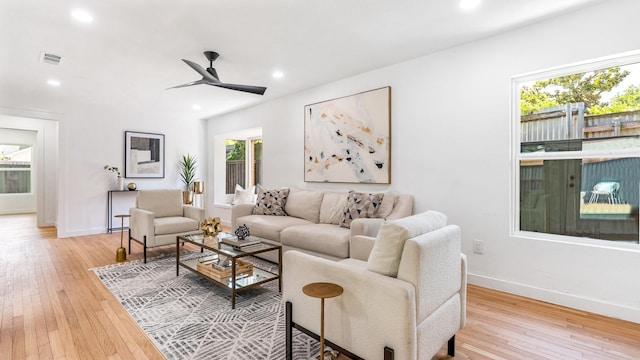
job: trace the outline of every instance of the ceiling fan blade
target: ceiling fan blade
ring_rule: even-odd
[[[217,82],[215,83],[210,83],[209,85],[220,87],[228,89],[234,90],[251,93],[261,95],[263,95],[266,90],[266,87],[255,86],[245,85],[232,84]]]
[[[205,79],[200,79],[202,80],[195,81],[180,85],[175,86],[165,89],[166,90],[170,89],[186,87],[196,85],[204,84],[208,85],[212,85],[213,84],[209,81]]]
[[[211,82],[219,82],[219,80],[213,76],[213,75],[208,72],[201,66],[194,62],[184,59],[181,60],[184,62],[201,75],[204,77],[202,78]]]

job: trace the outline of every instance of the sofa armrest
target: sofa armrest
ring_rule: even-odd
[[[129,213],[131,216],[129,220],[129,224],[131,237],[139,241],[143,241],[145,235],[147,238],[147,244],[151,244],[155,242],[154,223],[155,216],[153,212],[138,208],[130,208]]]
[[[320,300],[306,295],[301,291],[304,285],[315,282],[328,282],[338,284],[344,288],[343,295],[325,300],[325,334],[327,339],[361,357],[368,359],[380,359],[385,346],[393,347],[396,359],[415,359],[417,355],[416,344],[416,312],[414,287],[410,283],[366,270],[366,266],[357,266],[349,263],[337,262],[310,255],[292,249],[283,254],[283,299],[292,303],[292,321],[317,334],[320,334]]]
[[[235,223],[239,217],[251,215],[255,206],[255,204],[239,204],[235,205],[231,205],[231,224],[232,230],[237,228],[239,226]]]
[[[188,205],[183,205],[183,216],[189,218],[193,219],[199,222],[200,225],[203,221],[205,216],[205,210],[204,208],[196,207]]]

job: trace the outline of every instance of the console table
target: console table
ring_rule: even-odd
[[[123,224],[120,228],[115,228],[113,224],[114,220],[113,212],[114,208],[113,201],[114,203],[114,196],[118,198],[126,198],[126,201],[132,202],[130,206],[127,207],[127,209],[135,206],[135,196],[138,190],[110,190],[106,193],[108,194],[107,203],[107,215],[108,219],[107,232],[111,233],[115,230],[121,230],[128,229],[128,225],[126,228]]]

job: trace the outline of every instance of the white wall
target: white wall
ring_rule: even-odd
[[[632,0],[617,0],[513,31],[509,33],[349,78],[251,108],[211,119],[207,131],[209,140],[219,134],[254,127],[263,127],[265,186],[294,186],[306,188],[381,190],[414,194],[416,213],[432,208],[447,213],[450,223],[459,224],[463,232],[463,250],[469,257],[469,279],[473,283],[640,323],[640,248],[624,249],[610,247],[611,243],[602,241],[600,246],[572,244],[511,237],[509,229],[511,182],[510,124],[511,76],[640,48],[638,13],[640,2]],[[392,184],[387,186],[303,183],[303,105],[388,85],[392,86]],[[484,240],[485,254],[479,255],[472,253],[472,239]],[[210,158],[208,179],[212,182],[214,163]]]
[[[198,155],[200,165],[196,172],[199,179],[205,172],[207,157],[203,150],[204,137],[203,122],[186,117],[191,113],[186,112],[184,116],[164,113],[150,109],[128,107],[116,108],[102,108],[98,103],[88,107],[78,107],[63,115],[60,126],[60,205],[58,211],[58,237],[76,236],[106,232],[107,216],[107,192],[117,187],[114,175],[103,168],[106,164],[118,167],[124,177],[124,132],[131,131],[165,134],[165,179],[125,178],[124,183],[135,182],[138,189],[180,188],[184,186],[180,181],[177,174],[177,163],[183,154],[189,153]]]

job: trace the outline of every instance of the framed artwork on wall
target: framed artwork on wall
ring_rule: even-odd
[[[304,182],[362,183],[389,184],[391,178],[390,157],[391,87],[382,88],[304,106],[304,127]]]
[[[125,178],[164,178],[165,174],[164,141],[164,135],[160,134],[125,131]]]

